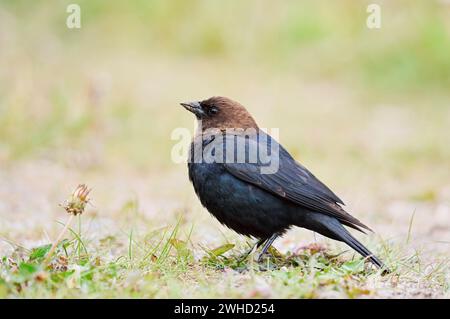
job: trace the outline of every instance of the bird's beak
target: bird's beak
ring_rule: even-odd
[[[198,117],[200,117],[204,115],[204,112],[199,102],[197,101],[193,102],[183,103],[179,103],[187,110],[191,112],[197,116]]]

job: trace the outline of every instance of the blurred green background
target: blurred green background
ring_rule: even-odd
[[[340,130],[346,126],[355,126],[355,135],[362,135],[360,124],[380,105],[398,106],[399,112],[413,110],[419,121],[430,122],[411,143],[428,137],[426,149],[403,150],[399,148],[395,152],[406,151],[405,160],[410,156],[428,156],[448,160],[447,136],[450,87],[450,5],[445,1],[378,1],[382,9],[382,29],[366,28],[366,8],[370,1],[285,1],[281,4],[271,1],[157,1],[153,0],[123,1],[80,0],[82,29],[68,29],[65,24],[67,16],[66,6],[73,1],[34,1],[0,0],[0,157],[2,161],[44,156],[63,156],[69,148],[76,153],[98,150],[100,158],[86,164],[95,165],[106,160],[143,168],[151,164],[161,167],[170,166],[170,132],[175,126],[194,126],[177,106],[180,101],[204,98],[214,95],[226,95],[240,101],[251,109],[263,127],[284,127],[280,138],[293,147],[303,144],[307,152],[317,151],[304,134],[313,133],[302,128],[312,125],[312,131]],[[308,119],[303,114],[317,114],[317,107],[325,108],[318,118]],[[344,117],[344,122],[333,123],[333,117]],[[336,135],[323,137],[331,144]],[[385,120],[396,122],[387,114]],[[382,131],[384,123],[380,121],[378,128]],[[402,117],[397,124],[402,129]]]
[[[351,196],[356,188],[399,198],[448,199],[450,145],[450,6],[448,1],[380,1],[382,29],[369,29],[366,25],[368,1],[349,1],[207,1],[119,1],[83,0],[77,1],[81,8],[81,29],[66,28],[67,5],[73,1],[12,1],[0,0],[0,161],[4,172],[23,163],[53,163],[64,170],[104,176],[126,171],[154,181],[165,179],[166,172],[187,183],[167,182],[171,187],[188,187],[185,166],[174,164],[171,159],[171,132],[178,127],[194,128],[194,119],[177,104],[218,95],[228,96],[246,105],[263,128],[280,128],[280,139],[293,154],[327,183]],[[18,180],[22,171],[17,169]]]

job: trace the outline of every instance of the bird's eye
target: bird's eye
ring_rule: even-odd
[[[211,115],[213,115],[217,113],[218,111],[219,110],[215,107],[212,107],[210,108],[208,113]]]

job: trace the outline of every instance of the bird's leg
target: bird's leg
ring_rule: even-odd
[[[279,235],[278,233],[274,233],[269,239],[268,238],[264,245],[261,252],[258,257],[257,261],[259,262],[261,261],[263,256],[267,251],[272,244]]]
[[[263,239],[258,240],[248,251],[244,253],[244,254],[239,260],[240,262],[246,259],[255,248],[256,246],[256,250],[258,248],[268,240],[267,238],[263,238]]]

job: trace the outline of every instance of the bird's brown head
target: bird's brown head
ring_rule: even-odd
[[[243,105],[228,98],[216,96],[202,101],[191,102],[187,103],[180,103],[183,107],[194,114],[198,120],[202,120],[202,130],[211,129],[220,129],[220,130],[233,128],[236,129],[245,129],[252,128],[257,129],[258,127],[255,121]]]

